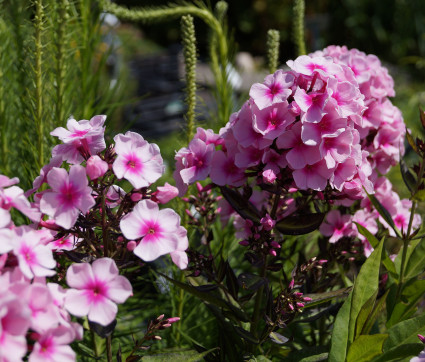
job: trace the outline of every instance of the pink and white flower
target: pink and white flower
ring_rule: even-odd
[[[142,200],[134,207],[133,211],[124,216],[120,223],[120,227],[123,234],[127,239],[132,240],[141,239],[134,251],[136,255],[145,261],[152,261],[163,255],[168,254],[179,249],[181,243],[179,233],[180,223],[180,219],[179,215],[170,209],[159,210],[158,204],[150,200]]]
[[[66,229],[72,229],[81,211],[84,215],[95,205],[95,201],[91,194],[93,190],[89,187],[85,168],[79,165],[75,165],[70,168],[69,175],[65,169],[54,168],[47,174],[47,179],[51,189],[44,193],[40,202],[40,210],[54,219],[57,225],[61,226]]]
[[[105,326],[109,324],[115,319],[118,309],[116,304],[123,304],[132,294],[132,288],[130,282],[124,277],[119,275],[118,269],[114,261],[109,258],[102,258],[94,261],[93,264],[84,263],[74,264],[68,268],[66,277],[68,285],[73,289],[68,290],[65,300],[65,308],[72,314],[79,317],[88,316],[89,320]]]
[[[163,161],[158,148],[157,144],[150,144],[146,141],[139,134],[128,131],[125,135],[121,134],[114,137],[115,145],[115,150],[117,157],[113,164],[113,170],[116,176],[120,179],[125,178],[137,189],[149,186],[161,177],[164,171]]]

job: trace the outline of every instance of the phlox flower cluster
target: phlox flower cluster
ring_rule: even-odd
[[[152,184],[162,176],[164,167],[158,146],[149,143],[136,133],[119,134],[114,138],[115,144],[107,148],[104,136],[106,116],[96,116],[89,120],[68,119],[67,129],[60,127],[50,133],[63,142],[53,149],[51,161],[42,168],[31,189],[26,192],[14,185],[20,180],[0,175],[0,361],[20,361],[27,356],[29,361],[73,361],[77,357],[68,344],[82,337],[82,326],[71,321],[71,316],[87,317],[90,322],[105,326],[113,323],[118,311],[117,305],[125,302],[133,293],[130,281],[120,273],[118,266],[138,266],[142,261],[149,262],[169,253],[173,262],[181,269],[186,268],[188,262],[186,252],[188,245],[187,232],[180,224],[180,217],[170,208],[159,209],[159,204],[165,204],[179,194],[177,188],[167,183],[152,191]],[[13,207],[33,221],[31,225],[16,226],[9,214]],[[127,191],[117,185],[120,181]],[[45,278],[54,278],[54,284]]]
[[[392,190],[380,195],[383,182],[382,175],[398,162],[404,151],[405,126],[399,109],[392,105],[388,97],[394,96],[394,81],[375,55],[367,55],[355,49],[349,50],[345,47],[331,46],[323,50],[287,62],[288,70],[279,70],[265,78],[264,82],[252,85],[248,99],[237,113],[232,114],[228,123],[217,135],[211,130],[199,129],[188,146],[178,151],[175,157],[176,169],[174,176],[180,195],[185,194],[189,185],[209,177],[213,184],[241,190],[238,194],[259,211],[261,220],[255,224],[250,217],[235,215],[235,223],[238,238],[242,239],[241,244],[247,246],[268,244],[267,251],[274,256],[279,246],[272,247],[270,240],[262,240],[261,236],[283,218],[300,213],[299,206],[310,195],[310,202],[315,200],[323,204],[349,207],[357,200],[361,200],[362,210],[352,211],[353,215],[343,214],[338,210],[330,211],[320,230],[333,244],[343,237],[359,237],[364,244],[366,254],[370,254],[371,248],[363,236],[359,234],[353,221],[363,225],[374,234],[379,230],[376,221],[379,214],[368,203],[366,193],[376,193],[376,197],[384,204],[390,203],[389,212],[395,219],[396,225],[406,230],[410,205],[408,200],[400,200]],[[225,221],[232,212],[223,200],[220,205],[222,212],[221,218]],[[382,225],[393,233],[383,219],[379,218]],[[413,227],[419,223],[419,216],[415,216]]]

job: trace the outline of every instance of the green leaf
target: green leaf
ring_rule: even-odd
[[[412,174],[404,161],[402,157],[400,157],[399,166],[400,164],[400,171],[404,182],[410,192],[414,192],[416,188],[416,184],[417,182],[414,175]]]
[[[394,231],[399,238],[403,238],[400,231],[395,225],[390,214],[385,208],[378,200],[375,196],[371,194],[367,194],[374,207],[383,218],[390,226]]]
[[[421,239],[414,249],[408,260],[406,267],[405,274],[405,281],[416,276],[423,272],[425,267],[425,239]]]
[[[421,189],[423,190],[418,190],[413,197],[414,200],[421,201],[425,201],[425,189]]]
[[[379,271],[384,240],[382,240],[365,262],[361,268],[355,282],[353,289],[353,293],[352,304],[350,313],[350,317],[348,341],[351,343],[354,341],[356,324],[356,321],[361,309],[378,289],[379,277]],[[358,327],[362,329],[362,326]]]
[[[236,212],[245,219],[249,219],[258,224],[260,221],[260,215],[258,211],[253,204],[252,204],[247,200],[238,192],[225,186],[220,186],[220,189],[223,196]]]
[[[323,346],[316,346],[314,347],[305,347],[300,350],[293,351],[283,360],[286,362],[312,362],[327,361],[328,357],[327,348]]]
[[[195,350],[191,350],[183,352],[163,353],[156,355],[146,356],[142,357],[141,361],[156,362],[168,362],[172,360],[174,362],[194,362],[203,361],[206,356],[213,351],[218,348],[214,348],[207,351],[200,353]]]
[[[372,311],[364,325],[362,330],[362,334],[365,335],[369,334],[380,313],[384,310],[386,300],[388,295],[391,289],[387,289],[385,293],[375,304]]]
[[[286,337],[276,332],[271,332],[269,335],[270,338],[274,343],[279,344],[284,344],[290,340]]]
[[[388,336],[387,334],[376,334],[372,335],[362,335],[352,343],[349,349],[347,356],[347,362],[363,362],[370,361],[376,356],[381,354],[382,352],[383,345]]]
[[[408,130],[407,129],[406,127],[406,137],[409,144],[415,152],[415,153],[419,153],[418,152],[417,146],[412,136]]]
[[[417,303],[422,299],[425,292],[425,280],[416,280],[411,283],[406,285],[403,289],[401,296],[402,301],[396,304],[386,325],[388,329],[400,321],[404,320],[412,316],[412,315],[416,310]]]
[[[402,246],[399,251],[395,259],[394,258],[394,263],[396,270],[396,272],[400,274],[401,266],[401,261],[403,253],[403,250],[404,246]],[[406,261],[408,261],[409,260],[412,253],[418,244],[419,244],[420,240],[411,240],[406,253]]]
[[[388,330],[389,337],[384,344],[383,351],[385,352],[400,345],[405,344],[418,342],[417,334],[425,334],[425,314],[420,315],[420,316],[406,320],[396,324]]]
[[[238,280],[233,270],[228,262],[225,263],[227,263],[226,274],[226,285],[232,297],[236,300],[238,300],[238,295],[239,287]]]
[[[332,300],[336,298],[344,298],[348,296],[352,289],[352,287],[346,287],[348,288],[344,288],[334,291],[326,292],[322,293],[308,294],[303,295],[312,299],[311,301],[306,303],[304,309],[307,308],[311,308],[316,306],[327,302]]]
[[[353,293],[350,293],[349,297],[345,301],[338,313],[334,323],[331,341],[331,348],[329,354],[329,362],[338,362],[345,361],[347,351],[348,337],[348,332],[350,320],[350,313]]]
[[[314,213],[312,214],[307,214],[295,216],[290,216],[283,219],[276,223],[276,227],[282,234],[287,235],[303,235],[311,232],[317,229],[321,224],[326,214],[324,213]]]
[[[234,326],[235,330],[238,334],[240,336],[245,340],[250,343],[253,344],[259,344],[259,340],[249,331],[242,328],[238,326]]]
[[[158,273],[172,283],[177,286],[195,296],[207,303],[210,303],[214,305],[230,312],[234,315],[235,318],[241,321],[246,322],[250,321],[249,317],[244,313],[240,306],[236,306],[215,295],[211,292],[204,292],[200,291],[195,287],[175,280],[162,273]]]
[[[423,349],[423,343],[413,343],[411,344],[407,344],[401,345],[390,350],[374,358],[371,362],[380,362],[399,361],[404,358],[418,356]]]
[[[387,270],[396,281],[398,281],[399,276],[396,271],[394,263],[389,257],[386,251],[383,253],[383,257],[382,262],[385,267]],[[373,248],[377,248],[376,247],[379,243],[378,239],[372,234],[364,227],[356,222],[355,223],[358,229],[359,233],[366,237],[369,242]]]
[[[357,339],[362,333],[364,325],[366,324],[372,311],[375,304],[377,295],[378,293],[378,289],[375,290],[375,291],[369,299],[365,302],[361,308],[357,317],[355,329],[355,335],[354,339]]]

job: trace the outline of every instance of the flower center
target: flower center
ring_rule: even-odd
[[[155,233],[155,229],[153,228],[149,228],[148,234],[149,233],[150,234],[154,234]]]
[[[127,167],[128,166],[132,168],[135,168],[136,166],[136,165],[135,161],[131,160],[130,159],[127,163]]]

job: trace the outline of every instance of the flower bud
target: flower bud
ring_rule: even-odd
[[[155,194],[156,197],[161,204],[164,204],[168,202],[177,196],[179,192],[177,188],[173,186],[166,182],[164,186],[161,186],[157,187],[157,191]]]
[[[176,322],[180,320],[180,317],[170,317],[172,318],[168,318],[167,321],[167,322],[171,324]]]
[[[137,245],[136,241],[129,241],[127,244],[127,248],[129,251],[133,251],[136,247]]]
[[[266,169],[268,170],[263,171],[262,175],[263,177],[263,181],[266,183],[272,184],[276,179],[277,178],[275,173],[270,169]]]
[[[423,335],[419,334],[417,336],[421,342],[425,344],[425,337]]]
[[[141,200],[142,199],[142,195],[139,193],[133,193],[132,195],[131,193],[131,197],[130,195],[132,201],[135,202],[137,202]]]
[[[90,157],[87,161],[86,166],[86,171],[91,180],[94,180],[104,175],[108,169],[108,163],[102,160],[99,156],[95,155]]]

